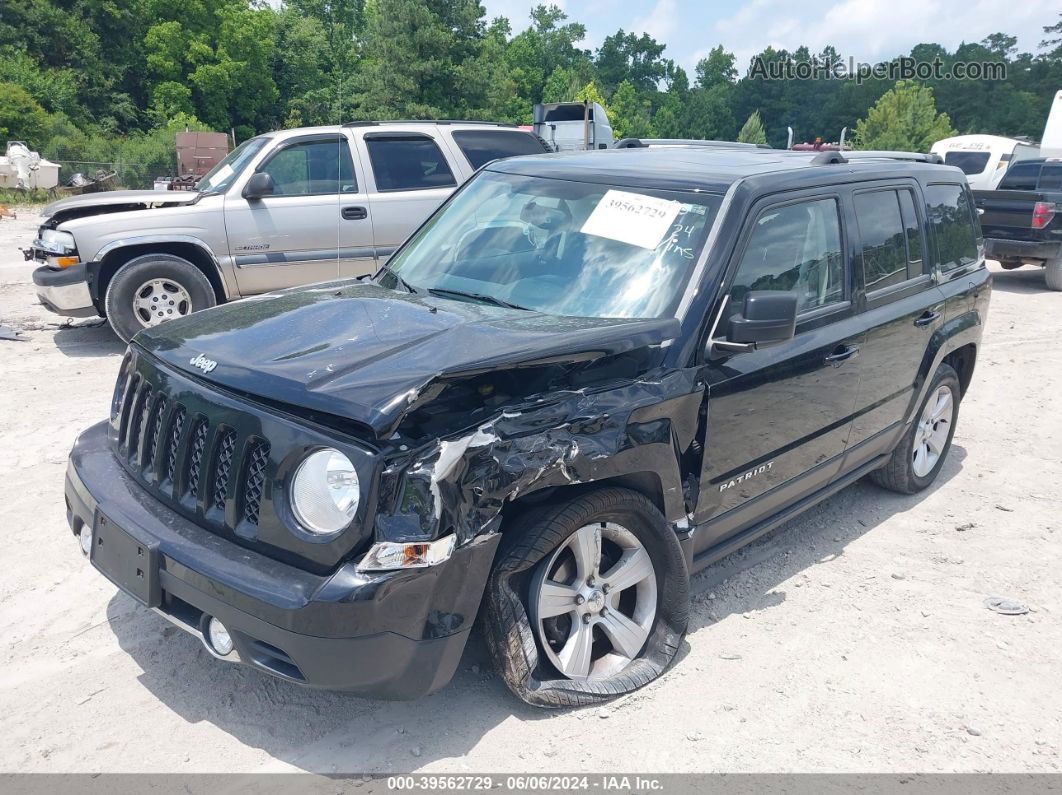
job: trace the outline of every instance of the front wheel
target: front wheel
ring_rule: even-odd
[[[922,402],[916,419],[895,449],[885,467],[871,473],[870,478],[880,486],[899,493],[912,494],[927,488],[937,477],[950,450],[956,423],[960,398],[959,380],[954,368],[941,363]]]
[[[545,707],[579,706],[604,701],[634,690],[657,678],[672,661],[685,633],[689,607],[687,570],[679,542],[659,511],[642,495],[625,489],[604,488],[528,516],[504,531],[503,544],[488,586],[484,619],[488,644],[497,668],[511,691],[528,704]]]
[[[216,298],[209,280],[203,272],[189,261],[173,255],[157,253],[137,257],[120,267],[108,285],[105,296],[105,310],[112,329],[126,343],[139,331],[215,305]]]

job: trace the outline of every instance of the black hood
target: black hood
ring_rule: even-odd
[[[277,293],[236,302],[142,331],[135,342],[157,357],[183,371],[240,392],[357,421],[381,437],[389,434],[434,379],[542,363],[583,361],[660,343],[679,333],[675,318],[636,320],[563,317],[433,297],[396,292],[371,283],[339,282]]]

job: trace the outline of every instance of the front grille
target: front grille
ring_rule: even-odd
[[[214,471],[214,482],[212,500],[213,506],[219,510],[224,510],[232,461],[236,445],[236,432],[232,430],[225,430],[217,447]]]
[[[167,459],[164,477],[167,480],[172,480],[176,471],[178,456],[178,448],[181,436],[183,430],[186,411],[183,406],[178,405],[175,409],[171,420],[170,431],[168,442]]]
[[[270,449],[268,442],[256,442],[250,450],[245,482],[245,489],[244,500],[246,520],[253,525],[258,524],[265,477],[265,470],[269,455]]]
[[[203,456],[205,451],[207,432],[207,422],[199,419],[194,430],[189,457],[187,481],[187,489],[189,496],[195,499],[198,494]]]
[[[145,468],[150,469],[154,466],[156,453],[160,436],[162,431],[163,421],[167,405],[167,399],[163,396],[159,396],[155,403],[153,414],[154,418],[151,427],[149,435],[146,440],[143,458],[143,464]]]

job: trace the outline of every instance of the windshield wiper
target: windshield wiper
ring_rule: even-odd
[[[506,308],[524,311],[536,311],[527,307],[521,306],[504,300],[493,295],[469,292],[445,288],[429,288],[427,293],[444,297],[451,296],[468,298],[485,303]]]

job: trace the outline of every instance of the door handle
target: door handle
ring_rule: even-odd
[[[836,367],[840,366],[844,362],[858,355],[859,347],[852,345],[841,346],[832,353],[825,357],[825,363]]]
[[[341,213],[342,218],[348,220],[362,220],[367,218],[367,211],[365,207],[359,206],[348,206],[342,208]]]
[[[930,325],[941,317],[941,313],[928,310],[914,321],[914,326],[923,327]]]

